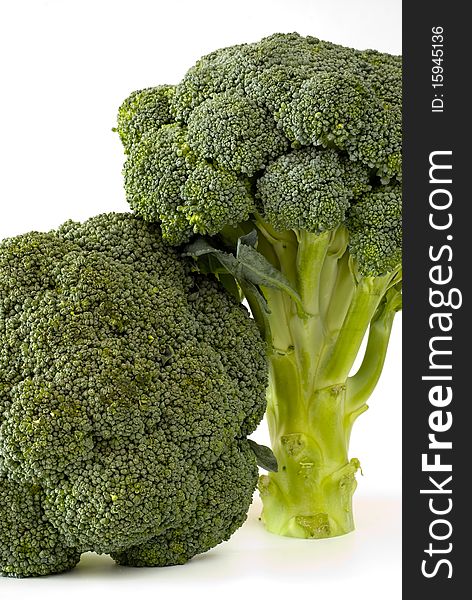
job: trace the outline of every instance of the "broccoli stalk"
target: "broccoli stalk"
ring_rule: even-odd
[[[270,373],[267,418],[273,450],[279,465],[278,471],[260,477],[259,488],[263,502],[262,518],[268,530],[278,534],[306,538],[320,538],[341,535],[353,530],[352,496],[356,488],[355,474],[360,465],[359,459],[348,459],[349,440],[354,420],[367,409],[366,402],[375,387],[383,367],[394,316],[400,307],[401,297],[398,287],[399,270],[377,277],[356,275],[347,247],[346,231],[344,227],[319,235],[303,232],[277,232],[265,223],[256,220],[260,241],[258,249],[268,260],[277,261],[277,266],[299,296],[302,307],[281,289],[260,287],[270,311],[266,316],[269,327],[266,333],[269,349]],[[368,341],[362,365],[354,376],[350,373],[367,329]]]
[[[201,58],[174,89],[164,85],[135,92],[120,107],[117,126],[127,157],[123,171],[127,198],[134,212],[145,220],[159,222],[164,240],[175,246],[186,245],[186,252],[195,258],[201,272],[215,275],[241,302],[245,297],[265,339],[270,368],[267,419],[279,470],[260,479],[264,523],[271,532],[297,537],[330,537],[353,530],[352,501],[359,461],[348,457],[349,437],[354,421],[366,408],[366,403],[379,378],[385,358],[394,315],[401,308],[401,57],[343,47],[299,34],[275,34],[258,42],[221,49]],[[368,340],[362,365],[354,376],[351,372],[365,335]]]

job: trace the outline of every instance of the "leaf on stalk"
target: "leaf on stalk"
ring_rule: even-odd
[[[262,468],[268,471],[278,472],[278,465],[277,460],[271,449],[265,445],[261,445],[250,439],[247,440],[251,448],[255,455],[257,464]]]

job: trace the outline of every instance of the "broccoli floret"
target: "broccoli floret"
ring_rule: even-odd
[[[401,262],[402,227],[401,225],[402,207],[401,186],[386,186],[366,194],[352,207],[347,224],[350,234],[350,248],[352,256],[356,258],[361,271],[373,275],[395,271]]]
[[[253,209],[253,198],[248,182],[236,174],[203,161],[202,160],[190,174],[183,187],[181,193],[185,201],[179,209],[183,214],[185,222],[189,224],[194,232],[213,235],[217,233],[228,224],[235,225],[248,219]]]
[[[6,474],[0,474],[0,567],[2,575],[12,577],[37,576],[63,572],[71,569],[80,561],[80,552],[66,544],[64,538],[58,531],[44,516],[44,493],[38,485],[25,482],[12,481]]]
[[[264,168],[271,158],[278,156],[286,150],[288,142],[284,135],[277,129],[276,124],[266,111],[246,96],[235,92],[226,92],[207,99],[191,112],[188,122],[188,144],[197,155],[213,161],[227,169],[250,176]]]
[[[120,108],[118,116],[118,125],[116,131],[118,131],[122,142],[128,153],[134,144],[140,141],[144,133],[152,129],[159,129],[163,124],[171,123],[173,119],[170,108],[172,98],[174,94],[175,90],[174,86],[168,85],[164,85],[153,88],[149,88],[132,93]]]
[[[196,554],[210,549],[228,537],[228,533],[237,529],[246,518],[247,509],[251,502],[254,488],[254,472],[247,466],[254,463],[254,455],[245,440],[241,440],[228,447],[208,470],[200,469],[197,481],[199,491],[193,513],[183,526],[173,527],[138,546],[134,546],[112,553],[112,557],[119,564],[135,566],[183,564]],[[242,490],[246,490],[246,497],[242,496]]]
[[[394,316],[401,306],[401,87],[402,81],[401,58],[371,50],[358,50],[295,34],[275,34],[258,42],[221,49],[201,58],[175,87],[170,104],[171,124],[146,119],[147,132],[135,146],[137,160],[129,153],[125,166],[125,187],[132,209],[146,220],[162,222],[164,239],[171,244],[189,243],[185,251],[194,256],[203,273],[212,272],[238,298],[245,296],[267,343],[270,371],[267,418],[273,447],[280,469],[260,479],[264,522],[270,531],[297,537],[330,537],[353,530],[352,498],[359,461],[347,459],[351,424],[365,409],[383,366]],[[162,156],[146,138],[157,144],[166,127],[180,128],[179,149]],[[368,339],[366,353],[358,373],[350,374],[365,335]],[[164,206],[154,193],[171,180],[173,187]],[[142,109],[135,102],[132,107],[138,116]],[[183,165],[177,177],[167,175]]]
[[[13,576],[45,575],[72,568],[86,550],[110,554],[121,564],[148,566],[181,563],[228,538],[244,521],[258,478],[256,460],[245,437],[256,428],[264,413],[267,372],[264,343],[248,312],[212,279],[195,272],[193,262],[162,242],[159,228],[127,214],[110,214],[95,217],[83,223],[68,222],[49,234],[33,232],[0,242],[0,573]]]
[[[356,168],[356,164],[344,159],[334,150],[318,150],[311,147],[307,147],[283,156],[271,163],[257,183],[257,196],[262,202],[264,218],[278,230],[291,229],[302,229],[315,232],[334,229],[345,221],[347,211],[354,196],[370,189],[370,180],[364,169]]]
[[[180,210],[180,193],[191,172],[191,164],[194,160],[186,142],[186,131],[177,124],[169,124],[155,130],[146,131],[142,136],[140,143],[132,145],[129,149],[129,157],[123,172],[126,183],[128,200],[134,211],[147,221],[160,221],[163,236],[171,243],[176,244],[187,240],[193,228]],[[128,124],[133,123],[132,118]]]

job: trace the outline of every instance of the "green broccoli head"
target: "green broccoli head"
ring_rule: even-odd
[[[245,437],[256,428],[264,413],[267,370],[263,341],[247,312],[211,278],[200,275],[176,251],[162,243],[159,228],[125,214],[105,214],[81,224],[70,221],[51,233],[29,233],[0,243],[0,511],[0,571],[7,575],[25,576],[46,574],[74,567],[83,551],[110,553],[122,564],[159,565],[180,563],[228,538],[244,520],[257,482],[257,465]]]
[[[373,227],[371,221],[382,219],[384,204],[382,200],[385,189],[399,200],[401,180],[401,58],[370,50],[360,51],[296,34],[275,34],[258,42],[221,49],[201,58],[176,87],[166,86],[132,94],[119,109],[118,127],[127,155],[124,171],[126,194],[132,209],[144,219],[161,223],[165,240],[172,244],[182,244],[197,234],[216,235],[228,226],[236,226],[258,213],[272,228],[317,233],[345,224],[351,235],[351,248],[362,274],[380,274],[398,260],[401,252],[400,212],[392,231],[390,212],[385,214],[385,222]],[[374,249],[374,228],[383,230],[382,239]],[[367,215],[369,205],[374,213]]]

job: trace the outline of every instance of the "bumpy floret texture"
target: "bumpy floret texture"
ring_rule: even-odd
[[[351,254],[357,259],[361,272],[374,276],[378,273],[393,271],[401,262],[402,229],[401,225],[402,207],[401,186],[386,186],[382,188],[373,190],[363,196],[362,200],[354,205],[350,212],[348,223],[350,234]]]
[[[334,150],[319,150],[308,147],[290,153],[279,158],[270,165],[257,183],[259,197],[263,203],[267,220],[277,229],[308,229],[312,231],[322,231],[336,227],[339,223],[344,221],[351,201],[355,197],[371,188],[369,179],[364,170],[355,163],[343,158]]]
[[[194,273],[190,264],[162,241],[159,228],[126,214],[107,214],[81,224],[70,221],[51,233],[29,233],[0,243],[0,572],[13,576],[42,575],[71,569],[85,550],[112,554],[119,563],[142,566],[181,563],[228,538],[245,518],[257,480],[257,468],[246,438],[263,417],[267,374],[263,343],[248,313],[211,279]]]
[[[164,85],[133,92],[120,107],[118,115],[118,122],[117,129],[124,145],[130,146],[140,141],[144,133],[153,129],[158,129],[163,125],[173,121],[170,109],[170,102],[174,94],[174,87],[169,85]]]
[[[273,127],[273,121],[266,111],[245,95],[232,92],[226,92],[207,99],[190,114],[188,124],[188,141],[190,146],[200,156],[238,173],[244,173],[250,176],[265,167],[268,161],[282,153],[289,145],[282,133]]]
[[[128,114],[125,127],[117,123],[127,156],[124,172],[127,197],[134,211],[145,219],[162,223],[164,239],[173,244],[185,242],[195,234],[215,235],[225,226],[234,226],[258,211],[271,226],[280,229],[303,229],[314,233],[340,225],[353,223],[351,248],[359,259],[359,269],[366,274],[380,274],[383,268],[398,259],[402,241],[389,225],[382,225],[383,236],[374,250],[374,228],[367,219],[368,230],[361,235],[359,230],[360,214],[353,209],[359,201],[366,208],[372,204],[365,196],[381,199],[385,187],[398,197],[401,180],[401,58],[371,50],[361,51],[294,34],[274,34],[258,42],[220,49],[200,59],[174,88],[155,88],[157,119],[149,118],[151,91],[137,92],[119,110]],[[162,137],[169,138],[167,128],[177,128],[179,139],[164,147]],[[166,90],[166,108],[162,107],[162,89]],[[398,234],[401,218],[399,214],[394,228]],[[381,202],[374,215],[385,205]],[[387,252],[387,259],[378,252]]]
[[[0,567],[3,575],[12,577],[45,575],[71,570],[80,561],[80,553],[74,548],[67,546],[63,537],[53,525],[45,518],[44,509],[44,494],[40,487],[31,483],[11,481],[5,474],[1,474],[0,480]]]

